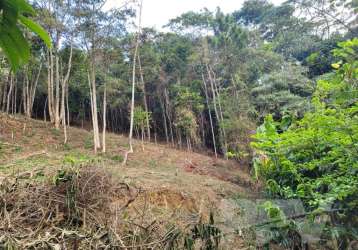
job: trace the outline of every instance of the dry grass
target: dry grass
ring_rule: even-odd
[[[0,114],[0,182],[15,180],[16,190],[6,194],[7,212],[1,214],[4,219],[0,227],[5,233],[0,240],[19,244],[23,247],[33,244],[43,246],[49,242],[54,249],[67,241],[69,248],[80,245],[82,249],[94,248],[98,249],[110,245],[122,248],[144,244],[141,249],[161,249],[177,232],[186,233],[191,226],[203,221],[208,221],[211,211],[216,217],[220,216],[220,204],[222,200],[234,197],[257,197],[255,186],[245,169],[234,162],[217,159],[201,154],[183,151],[152,143],[145,143],[143,151],[140,141],[136,141],[134,147],[135,153],[130,155],[126,167],[121,167],[121,158],[126,150],[127,140],[126,136],[108,134],[107,154],[93,155],[92,151],[86,146],[86,142],[91,139],[91,132],[71,127],[69,131],[69,143],[63,146],[63,132],[54,130],[48,123]],[[82,194],[76,200],[76,222],[72,223],[71,211],[63,205],[66,201],[67,183],[56,186],[52,182],[53,176],[57,176],[57,171],[69,168],[79,170],[79,178],[76,183],[77,194]],[[238,244],[242,244],[242,239],[238,236],[226,239],[223,249],[231,249]],[[99,238],[102,233],[105,240],[93,240]],[[217,218],[219,228],[221,218]],[[18,222],[16,232],[12,232]],[[226,231],[235,231],[231,227]],[[108,242],[108,236],[113,240]]]

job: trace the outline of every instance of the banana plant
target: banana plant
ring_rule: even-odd
[[[26,0],[0,0],[0,51],[2,50],[9,62],[13,71],[15,71],[22,65],[27,63],[30,57],[30,47],[29,43],[24,36],[24,27],[39,36],[49,48],[52,44],[50,36],[41,26],[31,19],[36,13],[32,6]]]

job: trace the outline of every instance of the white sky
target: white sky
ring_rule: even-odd
[[[169,20],[178,16],[188,11],[199,11],[205,7],[212,11],[216,9],[219,6],[223,12],[228,13],[232,12],[236,10],[240,9],[244,0],[143,0],[143,7],[142,26],[147,27],[154,27],[160,30],[163,25],[167,24]],[[108,1],[105,7],[107,9],[113,7],[118,7],[123,6],[124,0],[106,0]],[[275,4],[279,4],[285,1],[283,0],[271,0]]]

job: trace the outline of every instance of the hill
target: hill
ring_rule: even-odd
[[[72,127],[68,129],[69,141],[64,145],[62,131],[54,130],[49,123],[27,119],[22,116],[11,116],[0,113],[0,183],[2,200],[6,207],[6,212],[1,213],[0,232],[0,244],[8,244],[21,248],[32,246],[39,248],[49,246],[55,248],[63,245],[81,248],[91,247],[98,248],[123,244],[121,248],[142,245],[162,249],[173,243],[182,246],[190,239],[196,243],[196,239],[191,232],[194,228],[200,228],[205,232],[206,228],[217,228],[221,244],[225,249],[233,249],[232,246],[247,244],[242,232],[233,234],[236,229],[226,217],[237,208],[229,202],[242,198],[257,197],[255,186],[245,168],[232,161],[227,161],[196,153],[184,151],[153,143],[135,141],[134,154],[130,154],[126,167],[121,164],[128,140],[124,135],[108,134],[108,153],[95,155],[92,151],[92,132]],[[206,239],[204,233],[195,236],[203,242],[210,239],[211,235]]]

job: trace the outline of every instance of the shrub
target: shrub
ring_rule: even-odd
[[[302,120],[294,122],[285,130],[280,122],[275,122],[271,116],[267,117],[263,125],[257,129],[252,146],[256,149],[259,156],[254,161],[257,176],[261,176],[266,182],[266,189],[271,196],[289,199],[301,199],[312,218],[318,218],[324,214],[329,216],[330,220],[325,229],[327,239],[336,240],[338,244],[345,248],[349,241],[353,239],[358,221],[356,215],[358,207],[358,104],[358,92],[356,80],[358,76],[358,62],[356,58],[358,43],[358,39],[339,44],[340,48],[334,51],[335,55],[342,57],[345,62],[335,65],[336,71],[325,79],[318,81],[317,89],[312,100],[313,110],[305,114]]]

